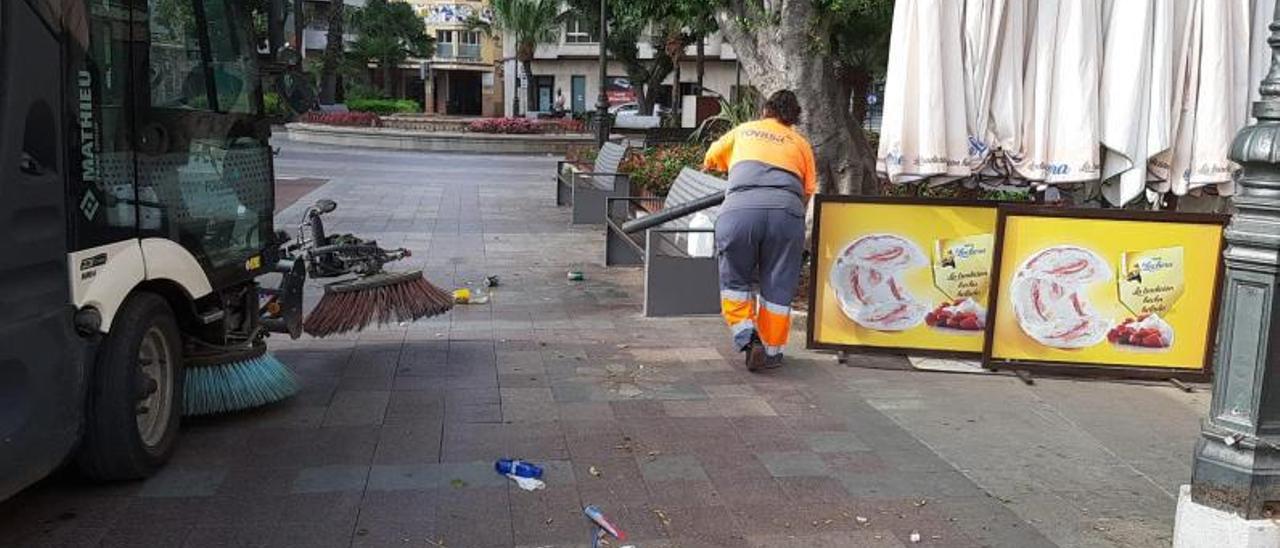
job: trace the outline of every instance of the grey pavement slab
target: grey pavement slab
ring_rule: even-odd
[[[460,306],[446,316],[325,339],[270,339],[274,352],[299,375],[302,392],[291,401],[240,414],[186,421],[183,439],[170,466],[146,482],[96,486],[62,473],[0,505],[0,546],[325,546],[586,547],[585,504],[598,505],[629,533],[635,546],[910,547],[912,531],[931,546],[1167,546],[1176,487],[1187,478],[1195,426],[1208,398],[1151,386],[1042,380],[1032,389],[1003,376],[928,375],[911,371],[899,357],[866,357],[877,369],[839,367],[829,355],[805,352],[797,331],[787,367],[761,376],[745,372],[719,318],[645,319],[639,312],[644,289],[639,269],[601,267],[603,232],[599,227],[574,227],[552,201],[554,158],[432,154],[319,147],[280,141],[279,175],[328,180],[278,214],[278,227],[295,226],[305,206],[322,197],[340,204],[327,220],[334,231],[353,232],[416,252],[396,268],[419,268],[440,287],[478,289],[486,274],[502,276],[486,304]],[[528,493],[492,470],[495,458],[524,458],[544,465],[546,489]],[[306,303],[313,307],[321,286],[311,282]],[[586,273],[582,283],[566,280],[569,269]]]

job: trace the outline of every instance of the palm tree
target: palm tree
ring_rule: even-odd
[[[327,21],[327,41],[323,56],[323,62],[321,70],[321,79],[320,100],[321,104],[332,104],[336,102],[338,93],[338,76],[339,70],[344,61],[345,50],[344,15],[345,0],[330,0]]]
[[[521,65],[527,78],[532,78],[531,65],[537,47],[542,44],[558,43],[563,16],[561,0],[492,0],[493,20],[488,22],[481,21],[473,17],[468,23],[471,28],[482,31],[491,36],[501,34],[514,42],[516,59]],[[530,110],[535,101],[535,86],[528,85],[526,110]]]

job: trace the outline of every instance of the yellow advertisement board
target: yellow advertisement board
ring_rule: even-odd
[[[1206,370],[1217,306],[1224,217],[1093,210],[1058,210],[1007,208],[1001,210],[1001,234],[991,331],[987,359],[988,365],[1023,364],[1199,371]]]
[[[885,198],[820,197],[815,206],[814,250],[810,293],[809,346],[828,349],[874,348],[907,352],[975,354],[982,352],[995,243],[997,211],[993,205],[951,201],[913,201]]]

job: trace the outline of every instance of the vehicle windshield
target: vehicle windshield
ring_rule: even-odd
[[[271,233],[273,190],[270,154],[261,120],[262,107],[258,68],[250,30],[236,0],[63,0],[64,5],[88,6],[77,18],[88,19],[85,58],[71,67],[73,107],[80,114],[80,177],[71,199],[82,206],[77,239],[81,250],[131,237],[160,237],[178,242],[204,264],[211,277],[244,275],[243,261],[261,252]],[[75,37],[77,13],[67,8],[63,29]],[[147,48],[140,47],[136,37],[147,37]]]

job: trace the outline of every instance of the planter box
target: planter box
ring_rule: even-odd
[[[317,124],[292,123],[285,126],[290,139],[301,142],[351,147],[363,147],[436,152],[461,152],[491,154],[543,154],[564,155],[571,147],[595,144],[595,137],[587,134],[557,135],[542,134],[532,135],[507,135],[454,132],[433,132],[386,128],[342,127]]]

